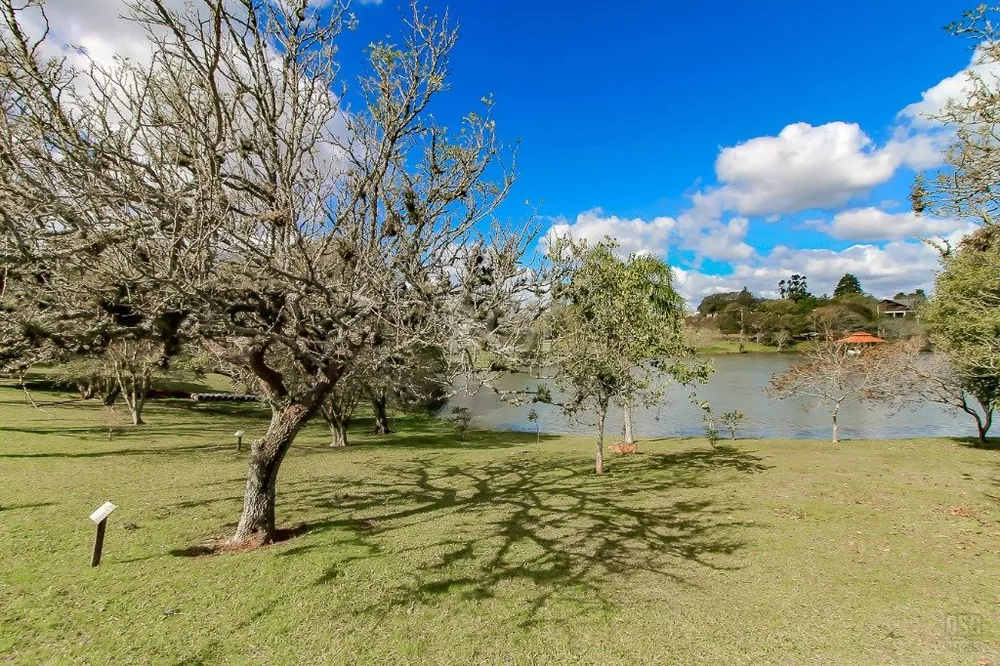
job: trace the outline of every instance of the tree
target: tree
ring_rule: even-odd
[[[748,308],[751,308],[756,305],[758,301],[745,286],[740,292],[723,292],[709,295],[703,298],[697,309],[699,314],[703,316],[707,316],[721,312],[727,309],[734,304]]]
[[[913,369],[934,401],[955,406],[975,417],[980,444],[984,443],[992,420],[992,411],[1000,402],[997,387],[1000,382],[1000,251],[1000,226],[988,225],[982,227],[962,240],[954,250],[941,256],[943,270],[936,277],[934,298],[924,307],[924,321],[930,326],[930,339],[947,358],[947,365],[940,361],[927,368],[917,366]],[[969,406],[969,395],[979,404],[982,414],[976,414]]]
[[[934,298],[924,307],[924,321],[929,325],[931,341],[947,355],[952,364],[961,375],[986,379],[1000,376],[1000,265],[1000,226],[986,225],[964,238],[955,249],[941,256],[942,270],[936,278]]]
[[[900,406],[909,405],[918,410],[929,401],[959,410],[972,417],[975,422],[978,446],[984,446],[993,421],[994,412],[1000,402],[1000,376],[971,374],[968,368],[954,365],[944,352],[922,353],[919,341],[907,341],[899,346],[901,351],[891,369],[891,393]]]
[[[466,115],[459,131],[450,131],[432,118],[432,102],[444,87],[457,32],[413,6],[401,44],[377,41],[368,48],[369,67],[354,90],[355,107],[344,108],[337,56],[337,36],[350,19],[343,5],[314,1],[217,0],[173,10],[162,0],[138,0],[129,15],[148,30],[151,56],[80,67],[43,57],[44,38],[30,35],[23,14],[44,9],[1,0],[0,96],[6,111],[0,130],[0,265],[10,267],[7,283],[29,307],[17,310],[18,320],[99,328],[113,320],[195,342],[254,378],[272,410],[268,431],[252,446],[242,512],[233,540],[269,542],[275,530],[275,499],[279,469],[297,434],[360,359],[410,349],[418,340],[439,340],[457,364],[471,346],[502,358],[534,318],[530,275],[518,263],[527,239],[488,222],[513,183],[509,152],[497,140],[489,111]]]
[[[830,409],[833,443],[839,442],[839,413],[845,401],[852,397],[862,400],[884,400],[887,396],[885,379],[892,355],[888,349],[866,349],[852,355],[844,346],[828,340],[806,352],[804,362],[791,367],[783,374],[773,376],[766,390],[770,396],[778,399],[801,398],[808,400],[807,408],[825,406]]]
[[[935,173],[918,175],[911,192],[911,199],[915,212],[949,218],[957,218],[984,224],[996,224],[1000,202],[1000,165],[996,131],[1000,116],[1000,82],[994,73],[996,64],[1000,62],[1000,24],[997,20],[999,8],[985,4],[965,13],[962,19],[947,27],[953,34],[971,39],[977,45],[974,66],[965,71],[966,83],[962,96],[950,99],[943,109],[928,117],[954,129],[954,139],[946,152],[943,167]]]
[[[856,276],[850,273],[846,273],[838,282],[833,293],[834,298],[850,295],[862,295],[863,293],[860,282]]]
[[[785,295],[788,298],[797,302],[802,299],[806,298],[810,296],[808,289],[806,276],[797,274],[793,274],[786,283],[785,288]]]
[[[624,261],[615,255],[616,246],[608,240],[589,247],[584,243],[577,244],[567,239],[558,239],[550,251],[558,273],[567,277],[553,288],[552,327],[554,338],[548,360],[556,367],[556,385],[566,397],[561,407],[570,415],[588,411],[598,418],[594,469],[599,476],[604,473],[603,445],[607,412],[613,402],[630,406],[639,397],[647,405],[662,399],[665,378],[686,384],[707,378],[710,369],[704,363],[686,364],[683,360],[691,355],[682,338],[683,301],[674,289],[671,268],[660,259],[651,255],[633,256]]]

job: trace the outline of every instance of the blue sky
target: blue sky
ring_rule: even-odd
[[[943,235],[955,239],[970,229],[963,221],[919,218],[909,212],[907,194],[916,171],[938,166],[950,130],[921,116],[962,93],[975,44],[948,35],[942,26],[960,18],[970,0],[842,0],[835,3],[792,0],[691,2],[625,0],[614,3],[510,0],[426,0],[433,12],[450,11],[462,34],[452,60],[451,89],[440,97],[433,113],[450,126],[492,93],[500,136],[511,143],[519,139],[519,180],[501,215],[522,222],[537,209],[541,234],[564,233],[595,240],[607,234],[617,238],[624,251],[657,253],[673,264],[680,290],[692,305],[709,293],[746,287],[771,296],[779,279],[804,273],[814,294],[829,292],[844,272],[855,273],[869,292],[881,296],[933,286],[937,253],[917,238]],[[142,53],[144,41],[137,26],[119,21],[121,0],[46,0],[60,39],[85,46],[94,59],[107,60],[113,52]],[[342,38],[340,51],[348,83],[363,64],[366,44],[389,35],[399,36],[406,2],[369,0],[353,5],[360,27]]]
[[[744,286],[767,293],[784,273],[805,272],[815,293],[830,291],[837,278],[849,269],[877,296],[932,285],[936,258],[916,237],[960,233],[966,228],[958,221],[920,220],[908,214],[907,194],[916,169],[933,167],[947,132],[920,119],[919,114],[956,85],[972,57],[974,44],[948,35],[942,26],[959,18],[969,3],[948,0],[803,2],[567,2],[450,2],[451,15],[461,26],[461,39],[452,61],[452,87],[436,110],[445,119],[475,107],[482,94],[493,93],[500,134],[510,140],[520,137],[519,182],[503,213],[513,219],[526,217],[525,199],[540,205],[541,224],[586,237],[614,234],[626,249],[661,253],[678,269],[680,287],[692,302],[713,291]],[[369,40],[397,31],[402,4],[388,1],[355,6],[360,28],[344,42],[347,65]],[[443,12],[446,3],[430,2],[432,9]]]

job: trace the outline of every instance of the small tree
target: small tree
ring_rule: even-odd
[[[595,454],[595,470],[598,475],[604,474],[604,436],[608,408],[614,402],[630,406],[638,399],[648,406],[661,401],[669,378],[685,384],[706,379],[711,369],[704,363],[686,364],[683,359],[693,355],[682,339],[683,301],[673,288],[671,269],[661,260],[652,256],[633,256],[624,261],[615,255],[616,246],[608,240],[589,247],[584,243],[577,244],[568,239],[557,239],[550,250],[557,274],[567,276],[553,287],[551,324],[554,340],[547,360],[556,367],[556,383],[566,397],[561,406],[569,415],[589,411],[597,416],[597,436]]]
[[[527,418],[530,423],[534,424],[536,431],[536,446],[540,441],[540,434],[539,413],[534,409],[530,409],[527,415]]]
[[[746,420],[746,415],[738,411],[734,410],[723,413],[719,419],[719,421],[730,433],[731,440],[735,440],[739,429]]]
[[[702,411],[702,423],[706,438],[714,449],[718,446],[719,438],[718,420],[716,417],[709,401],[702,399],[693,392],[690,397],[691,403],[699,407]]]
[[[769,396],[779,399],[798,398],[807,399],[806,408],[825,406],[830,410],[833,443],[839,442],[839,426],[838,417],[844,402],[852,397],[862,400],[879,400],[885,398],[885,384],[888,350],[866,349],[854,354],[844,346],[829,340],[807,351],[804,362],[793,366],[784,373],[772,377],[767,389]]]
[[[451,409],[451,416],[449,419],[455,429],[459,439],[464,440],[472,419],[472,415],[469,409],[463,406],[456,406]]]

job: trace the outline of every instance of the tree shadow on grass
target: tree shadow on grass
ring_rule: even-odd
[[[112,448],[107,450],[80,452],[70,452],[64,451],[45,453],[0,453],[0,459],[48,459],[52,458],[73,459],[81,459],[123,456],[144,456],[148,455],[161,456],[186,456],[196,453],[208,453],[229,451],[236,452],[234,445],[205,444],[176,446],[162,446],[147,448]]]
[[[953,437],[945,438],[964,447],[987,451],[995,451],[1000,450],[1000,438],[987,438],[986,443],[980,443],[977,437]]]
[[[12,511],[17,510],[38,508],[50,506],[54,506],[56,502],[41,502],[37,503],[32,503],[16,505],[6,505],[0,504],[0,512]]]
[[[720,505],[706,498],[691,498],[691,490],[724,481],[733,475],[756,474],[768,469],[756,455],[733,447],[631,457],[614,462],[612,474],[596,478],[579,458],[568,461],[551,456],[514,454],[480,464],[442,466],[439,459],[415,459],[404,465],[380,467],[364,484],[300,482],[284,489],[285,498],[296,504],[351,517],[310,525],[312,532],[334,531],[343,537],[332,552],[342,553],[315,582],[318,586],[336,580],[349,562],[375,557],[401,559],[410,570],[400,577],[403,581],[364,609],[376,614],[449,595],[472,601],[510,593],[509,583],[530,584],[524,624],[536,624],[540,612],[555,595],[614,606],[614,587],[608,577],[653,574],[686,585],[694,567],[726,571],[740,567],[734,556],[745,545],[739,535],[744,524],[732,516],[744,507]],[[320,548],[330,548],[329,540],[313,538],[307,543],[285,549],[280,556],[292,557]]]

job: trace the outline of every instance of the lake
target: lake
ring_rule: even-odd
[[[699,394],[710,402],[716,416],[734,409],[748,416],[737,436],[757,438],[829,439],[831,432],[829,411],[824,407],[806,409],[801,401],[770,399],[764,391],[773,373],[780,373],[803,359],[795,354],[732,354],[714,357],[712,361],[716,370],[708,384],[695,388]],[[895,413],[883,406],[849,400],[842,409],[839,418],[841,439],[883,439],[946,436],[975,436],[974,420],[962,412],[934,404],[922,405],[919,410],[906,409]],[[655,409],[635,408],[634,429],[636,438],[703,436],[702,411],[689,401],[690,388],[673,387],[666,403]],[[534,432],[536,426],[527,419],[531,407],[506,404],[488,389],[473,395],[457,395],[440,413],[445,417],[452,406],[468,406],[473,417],[472,426],[486,429]],[[567,418],[556,406],[537,404],[532,407],[538,412],[540,432],[555,434],[582,434],[595,432],[593,416],[583,415],[581,420]],[[610,441],[618,440],[622,431],[622,415],[614,407],[608,419],[607,434]],[[512,375],[501,384],[502,388],[514,389],[538,384],[526,375]]]

